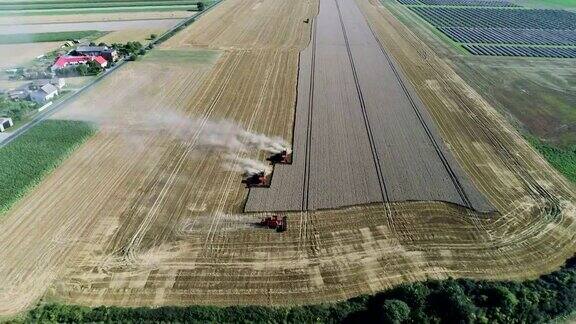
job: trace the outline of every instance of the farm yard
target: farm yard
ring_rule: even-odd
[[[306,0],[288,4],[283,0],[226,0],[139,60],[125,64],[56,113],[52,119],[88,122],[98,126],[97,132],[0,218],[0,316],[22,312],[41,299],[94,306],[99,305],[147,306],[200,304],[215,305],[283,305],[327,302],[379,291],[401,283],[431,278],[464,277],[492,279],[528,279],[555,269],[574,253],[576,221],[576,187],[548,164],[476,88],[475,79],[468,84],[457,64],[449,62],[391,10],[376,0]],[[294,163],[274,166],[271,188],[246,189],[241,182],[243,164],[264,169],[268,153],[254,145],[256,139],[277,141],[293,147]],[[253,225],[287,205],[288,231],[279,233]],[[266,195],[280,199],[274,206]]]
[[[458,0],[397,0],[421,17],[442,33],[473,55],[502,56],[566,58],[576,58],[576,40],[574,36],[576,28],[576,13],[564,10],[544,9],[531,9],[522,7],[506,1]],[[500,43],[507,46],[494,46]]]
[[[32,8],[47,8],[51,6],[71,8],[83,8],[94,5],[81,1],[70,1],[65,3],[61,1],[49,2],[24,1],[0,3],[0,40],[0,48],[6,51],[8,58],[3,61],[0,74],[0,94],[2,101],[1,111],[8,117],[16,117],[17,125],[6,132],[13,132],[37,114],[35,109],[28,111],[25,116],[13,109],[19,103],[12,103],[3,99],[18,100],[32,100],[31,93],[36,90],[33,82],[42,82],[57,77],[68,79],[73,86],[63,92],[78,91],[85,83],[81,82],[83,76],[94,75],[114,66],[117,60],[111,56],[98,58],[93,55],[87,59],[78,58],[81,54],[74,52],[77,47],[100,44],[114,47],[120,51],[120,56],[135,60],[136,55],[143,53],[142,45],[138,48],[133,45],[127,54],[125,44],[147,44],[180,22],[198,13],[197,9],[203,9],[203,5],[198,6],[198,0],[194,4],[194,11],[176,11],[147,13],[143,12],[117,14],[82,14],[73,11],[68,15],[52,15],[52,12],[34,15],[32,20],[18,14],[10,15],[9,12],[16,7],[26,10]],[[150,3],[127,1],[113,1],[96,4],[109,8],[126,5],[136,8]],[[88,61],[99,60],[96,66]],[[2,139],[6,138],[7,134],[3,134]],[[47,100],[47,104],[55,103]],[[9,59],[14,54],[14,60]],[[36,54],[30,56],[28,52]],[[78,63],[78,67],[71,67]]]
[[[117,12],[95,13],[82,12],[82,8],[91,7],[101,7],[105,5],[108,9],[120,6],[128,6],[132,8],[155,6],[155,1],[117,1],[99,2],[95,4],[90,4],[83,1],[44,1],[40,2],[30,1],[8,1],[0,2],[0,43],[22,43],[21,47],[14,47],[19,54],[16,61],[3,60],[2,68],[14,68],[29,62],[36,57],[58,48],[59,44],[46,50],[47,44],[37,46],[31,43],[42,42],[63,42],[70,39],[76,39],[93,40],[90,35],[113,33],[104,40],[140,41],[144,40],[152,34],[160,34],[175,25],[182,19],[195,15],[197,11],[187,11],[182,8],[173,8],[168,11],[159,11],[151,12],[141,11]],[[54,12],[47,9],[55,6],[69,8],[70,12]],[[44,50],[33,55],[27,55],[27,48],[40,48]],[[34,10],[34,15],[23,15],[19,10]],[[8,55],[15,52],[9,47],[2,51]],[[179,5],[189,4],[191,1],[177,1]],[[193,5],[188,6],[196,8],[199,1],[194,1]],[[39,8],[44,8],[49,11],[43,11]],[[135,39],[127,39],[132,35]]]

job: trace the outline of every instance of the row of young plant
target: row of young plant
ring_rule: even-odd
[[[2,182],[0,186],[0,217],[6,211],[29,190],[40,182],[44,176],[52,170],[78,146],[94,133],[93,125],[83,122],[75,121],[45,120],[5,146],[0,147],[0,178]]]

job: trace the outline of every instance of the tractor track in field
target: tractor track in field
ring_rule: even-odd
[[[313,108],[315,68],[316,40],[316,30],[317,26],[316,19],[314,19],[311,35],[312,39],[311,41],[312,51],[309,92],[308,105],[307,126],[305,150],[305,159],[303,185],[302,210],[308,210],[309,206],[309,185],[310,163],[310,157],[312,141],[312,131],[313,121],[312,123]]]

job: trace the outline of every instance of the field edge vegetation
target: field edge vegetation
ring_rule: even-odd
[[[553,145],[548,144],[533,135],[525,135],[526,140],[557,170],[572,182],[576,184],[576,147],[573,147],[565,149],[559,148]]]

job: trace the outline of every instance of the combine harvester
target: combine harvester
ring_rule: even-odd
[[[275,154],[273,154],[266,159],[271,162],[272,165],[277,164],[292,164],[292,153],[287,151],[288,150],[284,150],[280,152]]]
[[[246,188],[259,187],[263,187],[267,188],[271,186],[270,185],[271,174],[266,174],[263,170],[256,173],[246,174],[243,176],[245,177],[242,181],[246,186]]]
[[[273,171],[268,174],[263,170],[256,173],[246,174],[245,173],[243,181],[247,188],[269,188]],[[274,216],[264,218],[257,224],[263,227],[274,229],[278,232],[283,232],[287,230],[287,216],[272,215]],[[273,154],[266,159],[273,165],[278,164],[292,164],[292,153],[286,150],[281,151],[281,152]]]
[[[272,215],[274,216],[263,218],[259,224],[260,226],[265,227],[272,229],[276,229],[277,232],[283,232],[287,230],[287,216],[285,216],[281,217],[277,215]]]
[[[266,188],[270,187],[271,179],[273,172],[267,174],[265,170],[261,170],[255,173],[248,173],[244,174],[244,178],[242,181],[246,186],[248,188],[254,188],[252,187],[262,188],[260,187]],[[290,153],[286,150],[283,151],[273,154],[266,159],[273,165],[278,164],[292,164],[292,153]]]

